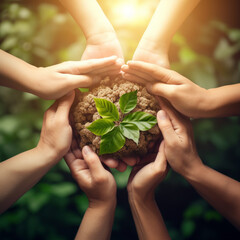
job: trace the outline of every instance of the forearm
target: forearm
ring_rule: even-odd
[[[37,148],[35,148],[28,151],[22,153],[0,163],[0,213],[4,212],[8,208],[27,191],[37,183],[41,178],[57,161],[53,161],[54,158],[50,152],[45,154],[40,154]]]
[[[240,230],[240,183],[212,169],[202,164],[193,170],[191,170],[191,173],[185,176],[186,180],[194,187],[199,194],[234,225]]]
[[[115,200],[110,203],[104,203],[104,205],[98,206],[92,206],[90,205],[86,211],[80,226],[77,234],[75,238],[75,240],[94,240],[96,239],[101,240],[105,240],[110,239],[111,235],[112,227],[114,219],[114,215],[116,206],[116,200]]]
[[[31,92],[31,85],[30,80],[36,67],[33,66],[16,57],[1,50],[0,51],[0,85],[3,86],[27,92]]]
[[[142,240],[146,240],[150,239],[152,240],[156,239],[157,240],[162,239],[166,240],[171,238],[170,237],[169,235],[162,217],[158,207],[154,198],[149,199],[143,201],[132,195],[129,196],[129,201],[131,208],[132,213],[138,234],[139,239]]]
[[[107,18],[96,0],[70,0],[72,1],[66,0],[60,0],[61,2],[64,6],[66,8],[76,21],[82,30],[87,40],[87,41],[94,37],[95,36],[103,34],[106,34],[106,37],[109,34],[115,33],[113,28],[111,24]]]
[[[205,113],[206,117],[223,117],[236,115],[240,115],[240,84],[232,84],[234,85],[229,85],[221,87],[210,89],[208,91],[208,97],[204,99],[204,104],[203,108],[205,109]]]
[[[142,42],[146,41],[152,43],[148,46],[155,49],[168,49],[172,38],[175,33],[184,21],[190,14],[200,1],[201,0],[161,0],[141,40]]]

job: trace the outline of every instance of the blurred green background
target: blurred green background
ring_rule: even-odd
[[[173,39],[170,52],[171,67],[205,88],[209,88],[240,82],[240,25],[237,0],[225,1],[204,0],[199,5]],[[57,1],[24,0],[14,1],[1,0],[0,7],[0,48],[36,66],[46,66],[69,60],[79,60],[85,47],[85,39],[77,25]],[[28,240],[32,239],[61,240],[73,239],[88,204],[86,197],[72,179],[63,160],[51,170],[34,188],[29,191],[7,211],[0,216],[0,240]],[[185,240],[240,239],[240,233],[231,226],[227,221],[202,199],[182,177],[171,171],[166,179],[157,190],[156,197],[171,236],[173,240]],[[34,147],[38,141],[41,128],[43,113],[52,102],[41,100],[30,94],[20,92],[0,86],[0,161],[5,160],[19,153]],[[205,119],[193,121],[196,142],[200,156],[207,165],[239,181],[240,177],[240,122],[238,117],[217,119]],[[125,54],[126,60],[130,59],[145,28],[159,0],[118,1],[103,0],[99,2],[115,28]],[[123,173],[114,172],[118,187],[118,205],[116,211],[115,220],[111,239],[138,239],[129,207],[125,188],[130,169]],[[126,5],[132,6],[131,15],[122,12]]]

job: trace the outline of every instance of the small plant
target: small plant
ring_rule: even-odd
[[[152,128],[157,122],[156,117],[150,114],[143,112],[137,111],[139,112],[128,113],[136,107],[137,103],[137,91],[133,91],[122,95],[119,100],[120,107],[122,114],[128,114],[124,116],[122,120],[119,117],[119,113],[116,106],[111,102],[105,99],[98,98],[94,98],[97,110],[99,114],[102,118],[94,121],[91,125],[87,127],[91,132],[98,136],[101,136],[100,149],[99,155],[113,153],[121,149],[124,145],[127,138],[133,140],[138,146],[140,131],[146,131]]]

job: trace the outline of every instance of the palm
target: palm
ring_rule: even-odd
[[[137,48],[133,56],[133,60],[140,61],[142,61],[158,65],[164,67],[169,68],[169,62],[167,54],[161,54],[142,48]]]
[[[151,171],[154,167],[154,162],[153,162],[156,156],[156,154],[150,154],[140,160],[139,164],[135,165],[130,175],[127,188],[131,188],[131,186],[141,186],[144,188],[149,182],[151,178]]]
[[[121,47],[119,41],[116,39],[111,41],[100,43],[102,44],[87,44],[86,48],[82,56],[82,60],[84,60],[96,58],[100,58],[112,56],[114,55],[120,58],[123,58],[123,55]]]

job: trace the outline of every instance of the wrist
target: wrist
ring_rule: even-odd
[[[199,112],[199,118],[202,118],[211,117],[214,111],[216,110],[217,106],[217,101],[214,96],[215,95],[214,90],[216,89],[204,89],[204,93],[202,95],[201,93],[201,98],[200,98],[198,106]]]
[[[117,202],[117,201],[116,197],[113,197],[113,198],[106,201],[93,200],[89,200],[89,208],[92,209],[96,209],[100,210],[107,211],[115,210]]]
[[[100,31],[102,32],[97,32],[86,37],[87,46],[88,45],[98,45],[105,44],[114,40],[117,39],[116,33],[115,33],[114,29],[108,29],[110,30]]]
[[[145,50],[165,56],[168,56],[169,45],[171,45],[168,43],[170,42],[165,39],[154,39],[149,37],[145,37],[143,36],[139,43],[138,48],[145,49]]]
[[[129,191],[128,192],[128,197],[129,203],[130,205],[134,205],[139,204],[139,205],[144,204],[152,204],[150,203],[155,202],[155,196],[154,191],[150,191],[146,193],[144,193],[144,194],[138,191],[131,190]]]
[[[59,156],[59,153],[53,148],[52,148],[49,146],[39,143],[36,147],[35,147],[35,151],[40,152],[38,153],[42,155],[43,157],[44,155],[44,159],[43,163],[46,164],[54,165],[64,156]]]
[[[194,179],[198,178],[200,172],[200,174],[202,173],[204,168],[205,168],[205,165],[204,165],[198,155],[197,157],[196,155],[195,159],[192,159],[192,164],[187,167],[182,169],[184,170],[178,173],[183,176],[187,181],[190,181]]]
[[[136,209],[134,210],[141,209],[150,208],[155,204],[156,204],[155,198],[153,193],[151,196],[150,196],[146,198],[143,198],[136,194],[130,193],[128,194],[128,198],[129,204],[131,209]]]

